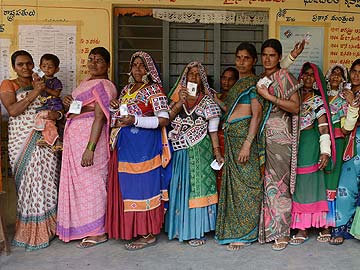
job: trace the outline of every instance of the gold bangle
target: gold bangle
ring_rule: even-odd
[[[90,142],[88,142],[86,149],[90,150],[90,151],[94,152],[96,147],[96,143]]]

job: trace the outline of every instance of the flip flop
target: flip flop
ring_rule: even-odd
[[[155,237],[155,241],[150,243],[146,242],[141,242],[137,244],[135,242],[140,239],[138,239],[129,243],[125,244],[125,249],[129,251],[134,251],[146,248],[153,246],[157,244],[157,240]]]
[[[289,243],[288,241],[277,241],[277,239],[275,239],[275,243],[273,244],[271,248],[272,248],[272,250],[276,251],[280,251],[285,249]],[[286,244],[283,246],[278,246],[282,244]]]
[[[330,239],[328,242],[330,245],[341,245],[343,244],[345,239],[343,238],[345,237],[339,236],[331,238]],[[337,242],[336,238],[337,239],[342,239],[341,241]]]
[[[193,239],[188,241],[188,244],[192,247],[198,247],[206,244],[206,238],[202,238],[198,239]]]
[[[251,243],[244,243],[240,245],[239,244],[235,244],[231,245],[231,243],[227,245],[226,250],[229,251],[233,252],[234,251],[238,251],[242,249],[251,245]]]
[[[304,237],[305,236],[299,236],[293,235],[291,241],[290,239],[289,244],[295,246],[300,245],[306,242],[309,238],[308,236]],[[292,240],[302,240],[302,242],[292,242]]]
[[[323,234],[322,232],[319,232],[319,235],[317,237],[317,241],[322,243],[326,243],[330,241],[329,240],[331,239],[331,234],[327,233]]]
[[[99,241],[94,240],[86,238],[83,238],[81,242],[77,245],[77,247],[82,249],[87,248],[93,247],[100,244],[105,242],[109,240],[107,238]],[[87,243],[91,245],[83,246],[82,245],[83,243]]]

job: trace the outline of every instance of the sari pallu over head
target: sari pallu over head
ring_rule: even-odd
[[[120,94],[120,100],[134,85],[131,72],[132,64],[136,58],[140,58],[145,66],[149,81],[149,85],[139,91],[135,98],[129,103],[127,103],[129,114],[141,116],[152,116],[155,112],[164,111],[169,111],[168,102],[167,98],[162,87],[162,82],[160,78],[160,72],[158,67],[153,58],[148,53],[141,51],[139,51],[134,53],[131,57],[129,65],[129,84],[123,88]],[[170,162],[171,158],[171,152],[167,136],[166,127],[162,127],[161,130],[162,147],[161,164],[164,169]],[[117,135],[119,129],[115,129],[115,132],[111,132]]]
[[[301,69],[299,76],[299,80],[300,80],[303,74],[304,70],[303,70],[305,65],[309,64],[312,69],[314,72],[314,74],[316,85],[318,89],[314,89],[319,91],[321,97],[326,111],[326,117],[328,125],[330,138],[331,142],[331,164],[329,163],[325,169],[325,171],[331,171],[334,166],[335,166],[336,160],[336,152],[335,135],[332,123],[331,114],[331,112],[329,106],[328,98],[326,90],[326,82],[321,69],[315,64],[309,62],[305,63],[304,63]]]
[[[124,212],[144,212],[156,209],[160,206],[162,202],[168,200],[167,190],[170,177],[169,165],[171,158],[170,146],[168,142],[166,131],[166,127],[152,129],[148,129],[131,126],[121,128],[118,134],[117,150],[118,152],[118,171],[122,197],[124,204]],[[158,68],[152,57],[146,52],[139,51],[133,54],[130,61],[129,84],[125,86],[121,92],[120,97],[121,103],[126,104],[130,115],[135,115],[143,117],[156,115],[156,113],[169,110],[167,98],[163,90]],[[143,86],[138,91],[134,97],[128,98],[131,89],[135,83],[132,77],[131,70],[132,64],[136,58],[140,58],[145,66],[148,81],[143,81]],[[135,181],[139,187],[134,186]]]
[[[346,139],[345,149],[342,157],[344,161],[348,161],[349,160],[356,155],[356,129],[358,128],[354,128]],[[348,82],[349,76],[347,68],[344,65],[340,64],[333,64],[328,71],[325,76],[328,81],[332,72],[335,68],[341,68],[344,74],[344,80],[341,84],[340,82],[339,89],[337,90],[342,91],[343,89],[343,84],[347,82]],[[337,134],[343,135],[338,137],[343,137],[344,135],[340,132],[336,132],[336,129],[335,132],[335,137],[338,138]],[[347,110],[347,105],[345,109],[344,107],[343,114],[345,114],[346,116]]]
[[[174,86],[170,91],[168,94],[169,99],[172,101],[177,102],[179,99],[179,92],[181,87],[186,87],[187,79],[187,74],[190,69],[194,67],[198,68],[202,83],[205,96],[206,95],[208,95],[213,98],[214,94],[215,94],[215,90],[210,87],[207,79],[207,75],[204,67],[200,62],[194,61],[192,62],[191,62],[186,66],[181,74],[178,78]]]

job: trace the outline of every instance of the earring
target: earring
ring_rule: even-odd
[[[342,91],[344,87],[345,81],[342,81],[339,85],[339,87],[338,87],[340,91]]]
[[[131,73],[129,74],[128,83],[131,84],[135,83],[135,80]]]
[[[327,90],[330,91],[331,91],[331,88],[329,80],[327,83]]]
[[[313,84],[313,89],[318,90],[319,89],[317,85],[316,80]]]
[[[148,73],[144,75],[143,74],[142,81],[144,84],[148,84],[149,82]]]

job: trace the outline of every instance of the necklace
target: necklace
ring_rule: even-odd
[[[199,102],[199,101],[202,96],[203,95],[199,94],[196,99],[194,104],[190,109],[187,99],[183,105],[184,110],[185,112],[188,116],[192,115],[192,114],[196,108],[196,106]]]
[[[136,84],[135,84],[128,90],[128,94],[129,96],[133,96],[133,95],[141,90],[147,83],[143,83],[139,88],[132,93],[131,92]]]
[[[337,90],[328,90],[327,93],[328,96],[337,96],[337,95],[339,91]]]

